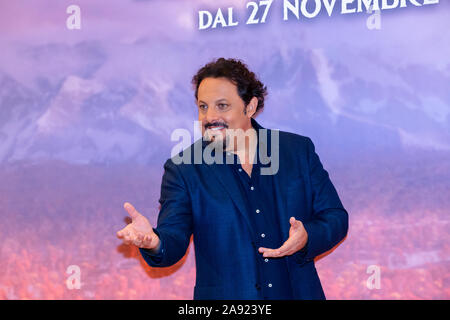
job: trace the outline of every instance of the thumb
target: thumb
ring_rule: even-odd
[[[291,217],[289,221],[291,225],[292,228],[298,228],[300,226],[301,222],[300,220],[296,220],[295,217]]]
[[[124,205],[124,207],[133,220],[139,216],[140,214],[141,213],[137,212],[135,208],[129,202],[125,202]]]

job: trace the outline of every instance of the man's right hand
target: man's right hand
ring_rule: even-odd
[[[117,232],[117,236],[123,239],[125,244],[133,244],[140,248],[144,248],[149,249],[158,250],[160,246],[160,239],[154,231],[150,223],[146,217],[141,214],[129,203],[125,201],[124,207],[130,216],[133,221],[124,228]]]

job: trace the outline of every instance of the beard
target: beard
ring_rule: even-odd
[[[228,135],[227,133],[227,129],[225,129],[225,134],[224,134],[220,132],[216,133],[212,133],[211,130],[206,130],[204,135],[203,138],[205,141],[211,141],[207,144],[209,145],[214,148],[214,149],[223,151],[226,150],[228,141],[230,139],[227,139]]]

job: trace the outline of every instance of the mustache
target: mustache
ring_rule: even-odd
[[[228,125],[226,123],[220,122],[211,122],[213,123],[208,123],[204,125],[205,129],[207,129],[211,127],[218,126],[223,126],[224,128],[228,128]]]

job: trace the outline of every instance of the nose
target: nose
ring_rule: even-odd
[[[203,125],[205,125],[209,123],[218,122],[223,122],[220,118],[215,108],[208,108],[205,114],[204,113]]]

